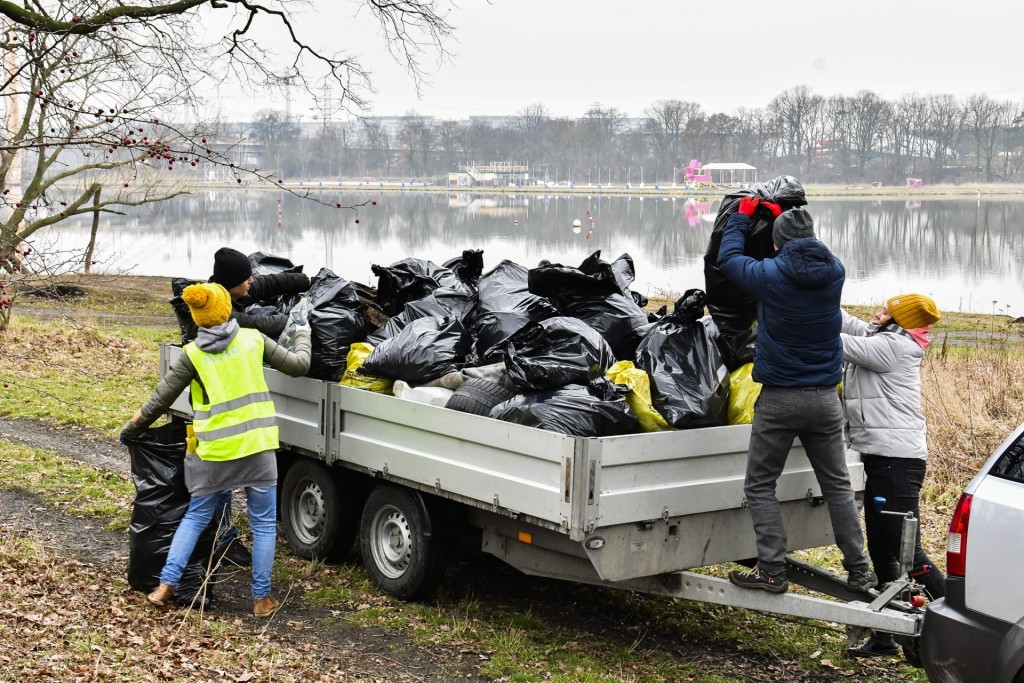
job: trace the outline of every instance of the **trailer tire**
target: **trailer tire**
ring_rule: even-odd
[[[284,478],[281,495],[281,518],[283,530],[288,543],[296,555],[306,560],[338,561],[346,556],[353,545],[358,528],[358,497],[353,487],[324,464],[303,456],[289,468]]]
[[[446,408],[477,415],[489,415],[492,408],[501,403],[515,397],[514,393],[498,383],[480,378],[470,378],[457,388],[446,404]]]
[[[395,486],[383,485],[372,490],[365,503],[360,524],[360,549],[364,565],[371,579],[384,591],[402,600],[411,600],[430,595],[440,582],[444,565],[444,549],[431,530],[431,518],[423,499],[416,493]]]

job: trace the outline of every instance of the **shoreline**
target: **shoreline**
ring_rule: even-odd
[[[188,191],[221,190],[283,190],[295,194],[325,191],[390,193],[420,192],[431,194],[520,195],[558,196],[565,195],[677,198],[719,198],[740,190],[739,184],[690,187],[653,184],[624,186],[618,185],[548,185],[451,187],[431,184],[425,181],[376,180],[344,181],[315,179],[307,181],[285,182],[277,184],[267,182],[235,184],[220,182],[193,182],[184,184]],[[930,199],[948,199],[1005,200],[1024,199],[1024,184],[978,184],[939,184],[921,187],[824,184],[806,184],[804,188],[807,199],[851,199],[912,201]]]

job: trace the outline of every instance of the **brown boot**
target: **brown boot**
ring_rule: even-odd
[[[260,618],[271,617],[280,607],[280,602],[272,596],[268,596],[264,598],[254,599],[254,606],[253,613],[255,617]]]
[[[175,587],[161,583],[153,593],[148,594],[147,599],[150,603],[159,607],[166,607],[170,605],[175,593]]]

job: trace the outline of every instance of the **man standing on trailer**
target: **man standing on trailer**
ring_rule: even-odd
[[[815,236],[812,217],[801,206],[783,212],[778,204],[762,201],[755,195],[742,198],[736,213],[729,218],[719,249],[718,266],[726,277],[758,299],[757,316],[758,329],[752,378],[763,385],[756,403],[749,446],[744,491],[756,534],[758,562],[751,570],[730,572],[730,581],[737,586],[783,594],[788,588],[785,560],[788,543],[775,488],[795,438],[799,437],[824,496],[851,590],[864,593],[878,584],[865,551],[859,515],[846,464],[843,434],[844,414],[837,388],[842,376],[842,358],[840,297],[845,278],[845,267]],[[776,256],[762,261],[743,255],[752,217],[761,206],[774,217],[773,236]]]

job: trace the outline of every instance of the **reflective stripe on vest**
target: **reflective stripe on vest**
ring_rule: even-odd
[[[193,427],[197,440],[196,454],[203,460],[218,461],[236,459],[260,452],[277,449],[279,445],[274,406],[264,377],[263,360],[263,335],[257,330],[241,328],[225,349],[219,353],[208,353],[197,347],[194,342],[186,345],[184,349],[196,370],[202,383],[193,381],[191,388],[193,415]]]

